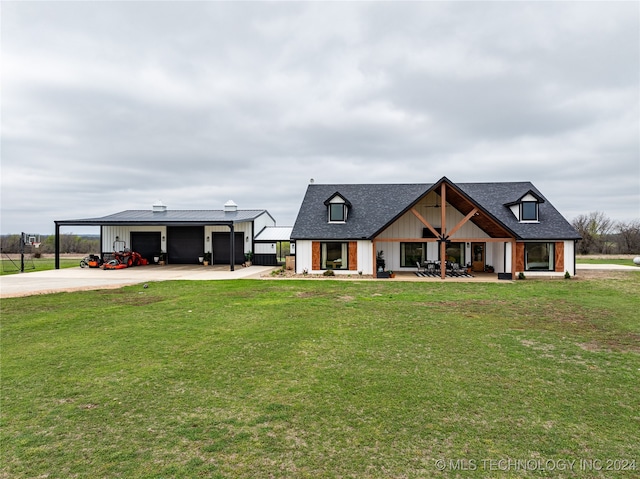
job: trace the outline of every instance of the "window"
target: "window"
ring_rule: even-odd
[[[328,223],[342,223],[346,222],[349,211],[352,205],[347,199],[343,197],[338,191],[323,203],[327,207]]]
[[[554,271],[554,266],[555,262],[554,255],[554,243],[525,243],[525,271]]]
[[[417,262],[423,263],[425,257],[424,253],[426,252],[426,244],[420,243],[401,243],[401,267],[415,267]]]
[[[331,242],[333,243],[321,243],[321,269],[327,269],[344,270],[348,269],[348,243]]]
[[[329,222],[344,222],[346,219],[346,213],[345,208],[346,210],[345,204],[341,203],[329,203]]]
[[[531,201],[521,202],[521,210],[520,221],[538,221],[538,203]]]
[[[465,254],[465,242],[449,242],[446,247],[446,261],[453,263],[457,263],[462,266],[464,266]],[[438,248],[438,259],[441,260],[440,255],[440,248]]]

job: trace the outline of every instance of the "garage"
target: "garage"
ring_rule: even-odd
[[[172,210],[159,201],[153,204],[151,210],[137,209],[127,210],[101,217],[63,220],[56,220],[55,269],[60,268],[60,228],[71,226],[100,226],[100,255],[103,259],[112,257],[117,244],[125,244],[152,263],[155,257],[162,254],[168,264],[196,265],[200,263],[200,258],[211,253],[211,264],[228,265],[232,272],[236,264],[245,263],[245,253],[253,252],[256,246],[254,241],[256,233],[268,227],[276,226],[274,218],[265,209],[239,209],[233,201],[229,200],[223,205],[223,209],[206,209]],[[233,248],[230,243],[233,236]]]
[[[229,264],[230,253],[230,233],[213,233],[213,264]],[[235,233],[234,239],[235,253],[235,264],[241,264],[245,262],[243,242],[243,233]]]
[[[141,232],[131,231],[131,250],[137,252],[151,264],[155,263],[153,258],[158,256],[162,250],[161,245],[161,232]]]
[[[169,264],[199,264],[199,257],[203,256],[204,248],[203,242],[204,234],[204,226],[167,226],[167,259]]]

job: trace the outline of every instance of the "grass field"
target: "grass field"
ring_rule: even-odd
[[[39,271],[51,270],[55,268],[55,261],[53,257],[32,258],[34,259],[25,257],[25,273]],[[21,267],[19,255],[15,255],[11,260],[4,258],[0,260],[0,275],[16,274],[20,273],[20,267]],[[79,266],[81,257],[75,258],[60,258],[60,268],[67,268]]]
[[[640,267],[640,266],[635,264],[632,259],[612,258],[577,258],[575,263],[582,264],[611,264],[631,266],[635,266]]]
[[[637,477],[640,473],[640,274],[620,272],[618,279],[535,281],[508,283],[420,283],[380,281],[270,281],[164,282],[113,290],[55,294],[2,300],[1,325],[1,478],[196,478],[289,478],[574,477],[586,478]]]

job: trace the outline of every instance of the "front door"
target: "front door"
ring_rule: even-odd
[[[484,271],[485,265],[485,255],[486,243],[471,243],[472,257],[472,270],[475,272],[480,272]]]

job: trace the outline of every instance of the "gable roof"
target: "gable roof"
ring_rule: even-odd
[[[427,190],[430,185],[420,184],[309,184],[291,234],[291,239],[370,239],[376,234],[380,227],[393,221],[406,207],[419,199]],[[325,200],[334,196],[337,192],[344,198],[348,198],[351,204],[348,221],[342,224],[328,223]]]
[[[372,239],[418,202],[421,198],[433,190],[439,193],[438,187],[443,181],[459,192],[458,203],[464,202],[475,205],[483,212],[486,223],[477,225],[486,230],[489,222],[501,231],[505,230],[520,240],[564,240],[580,239],[579,235],[568,222],[535,187],[531,182],[466,183],[453,183],[445,177],[433,184],[351,184],[331,185],[309,184],[291,235],[292,240],[316,239],[321,240],[341,240]],[[541,198],[538,223],[520,223],[507,205],[524,196],[530,192]],[[347,223],[335,224],[327,222],[325,200],[336,193],[349,198],[352,205]],[[447,201],[451,202],[448,194]]]

